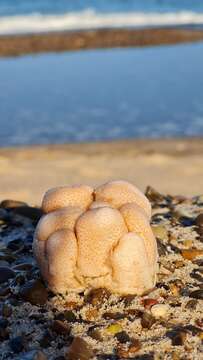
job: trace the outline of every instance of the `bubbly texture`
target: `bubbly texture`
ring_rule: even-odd
[[[135,294],[140,295],[154,287],[156,280],[157,260],[158,256],[156,240],[150,227],[151,205],[147,198],[133,185],[125,181],[111,181],[95,189],[84,185],[59,187],[49,190],[45,195],[42,202],[42,209],[45,214],[40,220],[35,231],[33,246],[34,253],[41,271],[42,276],[51,290],[56,293],[80,292],[86,289],[105,287],[113,293],[124,294]]]

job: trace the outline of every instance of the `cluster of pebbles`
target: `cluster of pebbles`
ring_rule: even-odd
[[[99,289],[93,290],[88,293],[60,295],[56,296],[47,289],[41,278],[32,253],[33,234],[37,222],[41,216],[41,210],[20,202],[10,201],[3,201],[0,205],[0,360],[6,359],[27,360],[80,360],[96,359],[100,360],[135,359],[151,360],[171,359],[175,360],[184,359],[203,359],[203,201],[203,196],[188,198],[180,196],[164,196],[148,186],[146,194],[153,206],[152,227],[158,243],[159,259],[159,267],[158,280],[155,288],[143,296],[118,296],[110,294],[106,289]]]

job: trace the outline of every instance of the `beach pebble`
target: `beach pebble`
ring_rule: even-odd
[[[203,289],[199,289],[201,290],[196,290],[190,293],[189,296],[189,297],[197,299],[203,300]]]
[[[106,328],[106,333],[112,335],[114,335],[122,331],[123,330],[121,325],[119,323],[115,323],[110,325]]]
[[[195,223],[198,227],[199,226],[203,227],[203,213],[199,214],[195,220]]]
[[[144,328],[150,329],[152,326],[156,321],[156,319],[150,314],[146,312],[144,312],[141,318],[141,326]]]
[[[203,250],[193,249],[184,249],[186,250],[181,250],[181,253],[184,259],[191,260],[191,261],[196,258],[196,257],[201,256],[203,255]]]
[[[188,334],[184,331],[180,331],[182,330],[175,332],[171,337],[173,347],[174,346],[180,346],[184,345],[187,335]]]
[[[152,315],[156,318],[160,318],[162,317],[164,318],[168,313],[170,308],[169,305],[165,304],[157,304],[151,307],[151,311]]]
[[[8,267],[1,266],[0,269],[0,284],[1,284],[7,281],[15,276],[15,272],[11,269]]]
[[[58,320],[54,320],[52,325],[51,328],[53,331],[59,335],[69,335],[70,333],[70,326],[62,321]]]
[[[9,263],[11,263],[16,260],[16,256],[13,254],[12,254],[10,250],[6,249],[5,249],[1,251],[0,252],[0,260],[7,261]]]
[[[154,202],[155,201],[159,203],[160,202],[164,201],[165,199],[165,198],[162,194],[157,191],[152,187],[151,186],[147,186],[145,193],[146,196],[149,200]]]
[[[31,280],[21,287],[19,294],[21,298],[23,298],[25,301],[29,302],[33,305],[43,305],[47,302],[48,296],[48,291],[40,280]]]
[[[158,225],[156,226],[152,226],[152,229],[153,233],[155,236],[156,237],[162,240],[168,240],[168,232],[166,228],[164,228],[166,227],[162,225]]]
[[[107,289],[101,288],[97,288],[99,289],[94,289],[90,291],[87,295],[84,302],[92,304],[93,306],[97,306],[101,305],[109,298],[111,294],[110,293]]]
[[[91,359],[94,355],[94,352],[91,346],[83,339],[79,337],[75,337],[65,356],[65,359],[70,360],[87,360]]]
[[[42,210],[38,208],[27,206],[20,206],[22,207],[17,207],[14,209],[14,213],[18,215],[23,216],[31,220],[35,223],[37,223],[40,219],[43,214]]]
[[[118,312],[113,313],[115,312],[106,312],[103,314],[103,318],[107,320],[111,319],[114,320],[119,320],[125,318],[125,314]]]
[[[115,334],[115,338],[121,343],[123,343],[130,342],[130,338],[126,331],[122,331],[120,332],[119,332]]]
[[[137,339],[132,339],[132,340],[128,347],[126,348],[127,347],[123,344],[119,344],[117,348],[117,354],[119,357],[120,358],[127,359],[135,356],[137,352],[141,349],[141,344],[139,340]]]
[[[102,335],[100,330],[96,328],[90,328],[87,333],[87,335],[91,337],[93,339],[98,340],[96,341],[101,341],[103,340]]]
[[[71,322],[76,322],[77,320],[77,318],[73,311],[72,311],[67,310],[63,312],[64,318],[66,321]]]
[[[154,305],[158,304],[158,301],[156,299],[150,298],[146,298],[141,301],[141,302],[143,305],[145,309],[149,309]]]

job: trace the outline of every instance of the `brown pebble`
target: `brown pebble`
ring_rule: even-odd
[[[79,337],[75,337],[65,356],[65,359],[70,360],[87,360],[91,359],[94,355],[94,352],[91,346],[83,339]]]
[[[127,295],[123,297],[122,298],[123,302],[124,301],[125,306],[127,306],[131,305],[131,304],[135,298],[137,296],[133,295]]]
[[[203,300],[203,289],[199,289],[201,290],[196,290],[190,293],[189,296],[190,297],[197,299]]]
[[[20,206],[13,209],[13,210],[15,214],[23,216],[31,220],[35,223],[37,223],[40,219],[43,214],[42,210],[38,208],[27,206]]]
[[[87,295],[84,302],[92,304],[94,306],[99,306],[104,303],[104,301],[108,299],[110,296],[110,292],[107,290],[103,288],[97,288],[99,289],[94,289],[90,291]]]
[[[58,334],[59,335],[69,335],[70,333],[70,326],[64,322],[60,320],[54,320],[52,326],[51,325],[52,330]]]
[[[25,301],[29,302],[33,305],[43,305],[47,302],[48,296],[48,292],[47,290],[41,281],[42,280],[31,280],[21,287],[19,294],[21,298],[23,298]]]
[[[146,196],[150,201],[159,203],[165,200],[165,197],[157,191],[152,187],[151,186],[147,186],[145,193]]]
[[[198,303],[199,302],[195,299],[191,299],[193,300],[190,300],[186,303],[185,308],[189,309],[193,309],[193,311],[196,307]]]
[[[200,214],[199,214],[195,220],[196,225],[199,226],[203,227],[203,213],[202,213]]]
[[[125,318],[125,314],[118,312],[112,313],[114,312],[107,312],[103,314],[103,318],[107,320],[111,320],[109,319],[115,320],[119,320]]]
[[[176,331],[172,337],[172,345],[175,346],[180,346],[184,345],[187,335],[188,334],[184,331],[177,331],[177,333]]]
[[[141,344],[139,340],[137,339],[133,339],[130,344],[131,345],[127,346],[123,344],[119,344],[117,348],[117,354],[120,358],[124,358],[125,359],[133,357],[141,348]]]
[[[98,341],[102,341],[103,340],[102,335],[100,330],[96,328],[92,328],[92,329],[90,328],[87,333],[87,335],[94,339]]]
[[[74,312],[70,310],[65,310],[63,313],[63,315],[64,319],[68,321],[69,322],[76,322],[77,320],[77,318]]]
[[[98,313],[99,314],[97,309],[93,308],[94,309],[90,309],[86,310],[85,315],[86,320],[89,321],[93,321],[98,317]]]
[[[156,319],[150,314],[146,312],[144,312],[141,318],[141,324],[143,328],[145,328],[150,329],[152,326],[156,321]]]
[[[186,250],[181,250],[181,253],[184,259],[191,260],[195,259],[198,255],[199,256],[203,255],[203,250],[193,249],[184,249]]]

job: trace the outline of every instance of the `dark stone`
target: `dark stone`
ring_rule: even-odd
[[[21,239],[17,239],[10,241],[7,246],[8,249],[14,251],[19,251],[23,249],[24,247],[24,241]]]
[[[156,319],[150,314],[146,312],[144,312],[141,318],[141,324],[143,328],[145,328],[150,329],[152,326],[156,321]]]
[[[28,271],[33,269],[33,265],[30,263],[22,263],[18,264],[17,263],[14,267],[13,265],[13,270],[22,271]]]
[[[54,320],[52,325],[51,328],[53,331],[59,335],[69,335],[70,333],[70,326],[64,322],[60,320]]]
[[[202,213],[198,215],[195,220],[195,224],[198,226],[199,226],[203,227],[203,213]]]
[[[173,334],[175,335],[172,335],[171,339],[173,347],[174,346],[183,346],[185,342],[187,333],[184,331],[178,331]]]
[[[130,342],[130,338],[128,334],[124,331],[123,331],[119,332],[120,333],[115,334],[115,338],[121,343],[123,343]]]
[[[1,266],[0,269],[0,284],[1,284],[7,281],[15,276],[15,272],[11,269],[9,267],[5,267]]]
[[[7,263],[11,263],[16,260],[16,256],[14,254],[13,255],[9,249],[4,249],[6,250],[1,250],[0,253],[0,260],[3,260],[9,262]]]
[[[14,353],[21,353],[19,352],[23,351],[25,344],[25,340],[23,336],[18,336],[16,337],[12,339],[11,339],[9,343],[10,347]]]
[[[5,318],[0,318],[0,328],[3,329],[7,328],[7,327],[9,324],[8,320]]]
[[[73,311],[69,310],[67,310],[63,312],[64,319],[69,322],[77,322],[77,318]]]
[[[18,215],[23,216],[30,219],[31,220],[35,223],[37,223],[39,221],[43,214],[42,210],[39,208],[32,207],[28,206],[22,206],[20,207],[15,207],[17,208],[13,209],[14,213]]]
[[[203,300],[203,289],[199,289],[201,290],[196,290],[190,293],[189,296],[189,297],[197,299]]]
[[[152,352],[148,354],[138,355],[132,358],[135,360],[154,360],[154,355]]]
[[[48,296],[48,292],[41,280],[32,280],[30,281],[21,287],[19,294],[19,296],[25,300],[25,301],[29,302],[33,305],[43,305],[47,302]]]
[[[118,312],[112,313],[114,312],[107,312],[103,314],[103,318],[107,320],[111,319],[115,320],[119,320],[125,318],[125,314]]]

